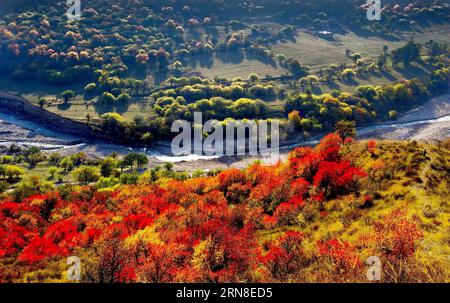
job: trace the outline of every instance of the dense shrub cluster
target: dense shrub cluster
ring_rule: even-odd
[[[329,94],[324,94],[319,96],[307,93],[303,93],[288,97],[285,103],[285,110],[288,114],[293,111],[299,111],[301,118],[308,119],[303,122],[306,126],[319,123],[326,128],[333,125],[340,120],[349,120],[356,121],[358,125],[370,123],[378,119],[397,118],[393,111],[397,111],[401,112],[413,107],[433,95],[445,92],[448,88],[450,79],[450,71],[448,67],[444,67],[432,72],[430,80],[421,80],[416,78],[396,83],[379,86],[367,85],[358,86],[353,94],[337,91],[333,91]]]

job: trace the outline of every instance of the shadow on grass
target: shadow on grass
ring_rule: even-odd
[[[154,72],[153,74],[154,84],[157,85],[158,85],[165,81],[168,77],[168,71],[166,70],[167,71],[162,71]]]
[[[232,65],[237,65],[241,64],[246,60],[253,61],[257,61],[270,66],[275,69],[278,69],[279,67],[276,62],[262,55],[241,50],[234,50],[230,51],[217,52],[215,56],[205,55],[197,55],[191,56],[185,59],[184,63],[193,69],[197,68],[199,66],[203,68],[211,69],[215,67],[215,63],[218,61],[224,65],[228,64]]]
[[[61,103],[57,105],[58,110],[64,111],[69,110],[71,106],[70,102],[64,102],[66,103]]]
[[[127,112],[129,108],[130,104],[130,102],[122,103],[116,102],[115,106],[116,112],[122,114]]]
[[[358,36],[364,38],[374,37],[378,37],[390,42],[398,42],[402,40],[402,39],[393,35],[389,33],[376,32],[363,29],[359,28],[352,28],[352,31]]]
[[[313,86],[311,90],[313,94],[320,95],[322,94],[322,90],[321,88],[317,86]]]
[[[396,79],[396,77],[391,74],[391,73],[386,70],[381,70],[380,73],[382,76],[390,81],[395,81]]]
[[[364,73],[360,74],[358,76],[359,79],[367,81],[370,80],[370,76],[368,74]]]
[[[358,84],[360,83],[353,78],[350,79],[343,79],[342,82],[343,83],[347,85],[354,86],[360,85]]]
[[[406,78],[420,77],[423,76],[427,74],[427,70],[418,66],[414,65],[408,65],[410,66],[404,67],[402,68],[398,66],[393,68],[398,72],[398,73],[402,75]]]
[[[245,58],[244,52],[239,50],[235,50],[237,51],[233,51],[221,52],[217,53],[216,58],[222,62],[224,64],[239,64],[243,62]]]
[[[330,88],[328,89],[333,90],[335,89],[340,90],[340,88],[341,88],[339,84],[335,82],[328,82],[324,84],[324,86]]]
[[[93,106],[94,106],[95,110],[98,115],[101,115],[108,112],[112,112],[114,110],[114,106],[111,104],[106,102],[98,101],[96,102],[95,102]]]

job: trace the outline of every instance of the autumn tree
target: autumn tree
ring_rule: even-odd
[[[130,277],[129,278],[128,263],[129,257],[126,250],[123,245],[123,241],[119,237],[115,236],[110,239],[104,240],[96,244],[94,255],[87,260],[89,261],[85,265],[85,272],[82,277],[83,281],[91,283],[109,283],[128,282]]]
[[[374,156],[376,151],[376,147],[377,145],[376,141],[372,140],[371,140],[366,143],[366,145],[367,151],[372,155],[370,156]]]
[[[353,121],[342,120],[337,122],[335,126],[335,130],[344,141],[348,138],[354,138],[356,135],[356,123],[357,122]]]
[[[182,268],[183,262],[182,264],[183,259],[182,252],[179,245],[175,244],[170,244],[166,245],[149,243],[146,248],[145,255],[140,258],[136,270],[139,279],[147,283],[169,283],[174,282],[178,271]]]
[[[18,166],[14,165],[6,165],[4,168],[4,173],[10,180],[21,178],[19,177],[25,173],[25,170],[22,168]]]

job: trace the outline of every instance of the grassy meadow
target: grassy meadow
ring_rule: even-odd
[[[265,62],[264,59],[256,55],[251,55],[247,53],[239,51],[231,51],[233,52],[219,53],[212,58],[204,61],[200,55],[191,57],[189,61],[188,70],[194,73],[210,79],[217,77],[234,78],[239,77],[246,79],[251,73],[255,73],[263,77],[267,75],[274,76],[279,76],[287,72],[285,69],[274,63]]]
[[[353,32],[348,32],[344,34],[335,34],[335,42],[326,40],[301,30],[293,39],[280,42],[269,47],[276,54],[283,54],[288,58],[292,58],[310,67],[310,72],[315,75],[322,69],[326,68],[331,64],[344,64],[353,65],[352,61],[346,54],[346,49],[361,54],[363,62],[376,62],[377,58],[383,51],[383,46],[388,46],[388,52],[403,46],[413,37],[418,43],[424,43],[431,39],[441,42],[450,42],[450,37],[446,34],[449,25],[435,25],[424,29],[418,29],[413,33],[396,34],[402,38],[394,39],[387,39],[358,35]],[[125,119],[130,120],[137,116],[146,115],[152,112],[152,107],[144,97],[135,97],[124,104],[105,104],[97,101],[99,96],[90,97],[85,95],[83,87],[88,83],[75,83],[68,85],[58,86],[32,81],[15,81],[0,75],[0,89],[20,95],[36,105],[41,97],[47,100],[46,109],[58,115],[79,121],[86,121],[88,115],[94,123],[103,113],[116,112],[122,115]],[[217,77],[231,79],[239,77],[245,79],[254,72],[261,77],[269,76],[276,77],[289,72],[277,62],[270,62],[262,56],[241,50],[216,52],[212,57],[200,55],[192,55],[185,60],[183,70],[186,75],[198,75],[212,80]],[[369,74],[358,75],[350,81],[336,81],[330,84],[317,84],[312,87],[312,91],[317,94],[328,92],[334,89],[338,89],[342,91],[353,92],[358,85],[382,85],[400,80],[426,76],[429,72],[426,66],[413,62],[407,69],[402,67],[386,69]],[[234,30],[221,26],[209,26],[201,29],[197,34],[212,35],[222,38]],[[269,101],[267,117],[278,117],[282,116],[283,105],[281,100]],[[58,98],[60,93],[68,89],[73,90],[77,95],[65,104]],[[157,81],[157,76],[148,74],[146,81],[150,83]],[[259,25],[275,26],[271,23],[255,22]]]

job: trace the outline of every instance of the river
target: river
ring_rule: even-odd
[[[167,143],[163,144],[153,149],[129,147],[99,140],[91,140],[73,135],[70,135],[48,129],[36,122],[20,116],[16,116],[0,111],[0,146],[9,146],[13,144],[24,147],[37,147],[44,151],[51,152],[57,152],[63,155],[67,155],[78,152],[83,152],[92,157],[97,158],[105,157],[114,152],[120,155],[124,155],[133,152],[145,153],[151,158],[158,160],[160,162],[186,162],[215,159],[219,157],[192,155],[175,157],[170,155],[170,149]]]
[[[39,123],[5,113],[0,111],[0,146],[8,146],[15,144],[22,146],[35,146],[45,151],[56,151],[64,155],[79,152],[83,152],[92,157],[99,158],[107,156],[114,152],[122,155],[132,152],[146,153],[149,157],[151,165],[166,162],[176,163],[179,169],[194,169],[199,166],[204,169],[223,168],[233,166],[242,167],[256,159],[252,157],[213,157],[193,155],[177,157],[171,155],[167,143],[158,145],[151,149],[129,147],[96,140],[89,140],[79,137],[56,132],[42,127]],[[409,139],[435,141],[450,138],[450,94],[445,94],[432,99],[424,104],[404,114],[395,122],[358,128],[358,138],[363,139],[372,138],[376,139],[405,140]],[[311,145],[317,143],[320,138],[316,137],[308,141],[296,142],[282,148],[281,154],[286,155],[288,150],[300,145]],[[200,166],[198,162],[203,162]]]

